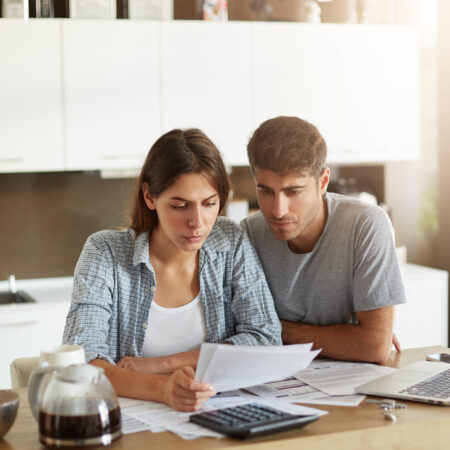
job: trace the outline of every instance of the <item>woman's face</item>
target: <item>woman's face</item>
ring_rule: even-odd
[[[177,181],[156,198],[151,197],[146,185],[143,189],[145,202],[149,208],[156,211],[158,216],[158,224],[154,232],[159,233],[177,248],[184,251],[195,251],[200,249],[215,223],[220,207],[220,199],[217,191],[211,184],[207,176],[201,173],[185,174],[180,176]]]

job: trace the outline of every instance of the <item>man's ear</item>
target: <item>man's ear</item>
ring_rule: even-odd
[[[325,195],[330,179],[330,171],[329,167],[326,167],[323,171],[320,177],[319,182],[320,192],[322,196]]]
[[[143,183],[142,188],[143,197],[146,204],[149,209],[154,210],[156,209],[156,206],[154,202],[153,198],[150,194],[148,183]]]

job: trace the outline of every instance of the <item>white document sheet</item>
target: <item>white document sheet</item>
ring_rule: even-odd
[[[202,343],[195,379],[210,383],[217,392],[242,388],[256,385],[270,381],[282,379],[306,368],[321,350],[311,351],[312,344],[301,344],[276,347],[260,346],[239,346],[220,344]]]
[[[294,376],[305,383],[318,389],[329,395],[355,395],[354,387],[395,371],[396,369],[384,366],[380,366],[375,364],[339,361],[320,359],[311,363],[307,369],[295,374]]]
[[[153,432],[172,431],[184,439],[193,439],[201,437],[223,437],[223,435],[214,431],[189,422],[189,416],[194,413],[179,412],[175,411],[169,406],[159,403],[124,398],[120,397],[119,401],[121,409],[122,419],[122,433],[128,434],[146,430]],[[290,413],[304,415],[310,415],[314,414],[320,416],[328,413],[327,412],[299,405],[287,404],[276,399],[261,399],[253,395],[248,394],[241,391],[231,391],[222,395],[213,397],[206,402],[200,412],[208,411],[255,402],[261,403]]]
[[[260,397],[265,399],[270,398],[276,398],[280,401],[288,403],[304,403],[325,405],[346,406],[358,406],[365,397],[364,395],[331,396],[301,381],[294,377],[290,377],[286,379],[267,383],[257,386],[246,388],[246,390],[251,392]]]

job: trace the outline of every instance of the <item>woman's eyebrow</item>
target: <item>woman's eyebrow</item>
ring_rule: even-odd
[[[185,202],[190,202],[192,201],[181,197],[175,196],[176,197],[172,197],[169,199],[173,200]],[[216,193],[208,197],[202,200],[202,201],[206,201],[218,196],[218,194]]]

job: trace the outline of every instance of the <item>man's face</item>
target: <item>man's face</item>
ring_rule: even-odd
[[[257,197],[260,208],[275,238],[281,240],[292,241],[294,248],[301,249],[315,243],[320,236],[326,221],[326,213],[323,198],[329,179],[329,168],[325,169],[319,179],[306,172],[300,172],[284,175],[268,170],[255,167],[255,179],[257,187]]]

